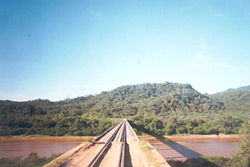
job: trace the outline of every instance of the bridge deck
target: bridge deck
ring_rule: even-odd
[[[136,167],[161,166],[167,167],[169,166],[160,155],[161,154],[154,153],[153,157],[148,158],[148,155],[140,149],[139,139],[133,129],[130,125],[127,120],[123,120],[118,124],[116,125],[106,133],[98,137],[96,141],[92,143],[88,143],[88,145],[78,149],[72,149],[76,151],[71,150],[65,154],[69,154],[66,159],[64,153],[61,157],[60,161],[60,157],[53,161],[59,161],[57,162],[52,162],[46,165],[46,167],[51,167],[55,164],[54,166],[60,166],[57,164],[63,163],[63,166],[68,167],[94,167],[98,166],[103,167]]]

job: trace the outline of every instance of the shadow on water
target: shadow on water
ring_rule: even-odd
[[[197,158],[194,158],[185,160],[184,162],[182,161],[171,160],[169,161],[168,162],[171,167],[219,167],[219,166],[201,157]]]
[[[180,154],[185,158],[197,158],[203,156],[203,155],[195,151],[180,144],[169,139],[164,137],[165,136],[160,136],[151,131],[148,130],[143,127],[139,127],[131,121],[128,122],[135,128],[140,131],[144,131],[143,132],[154,137],[162,143],[174,150]],[[171,158],[173,158],[172,156]],[[178,158],[180,158],[179,156]]]
[[[162,143],[166,145],[174,150],[183,156],[183,157],[188,158],[195,158],[203,156],[203,155],[195,151],[180,144],[176,142],[174,142],[174,141],[163,137],[155,136],[154,137]]]
[[[154,137],[163,144],[170,148],[171,149],[165,149],[168,150],[173,149],[181,155],[184,157],[177,156],[175,157],[171,157],[171,160],[167,158],[164,159],[169,163],[171,167],[218,167],[217,165],[207,160],[202,157],[203,155],[195,151],[169,139],[164,137],[165,136],[160,136],[151,131],[148,130],[143,127],[140,126],[140,127],[135,124],[131,121],[129,121],[130,125],[134,128],[145,133]],[[174,159],[177,158],[188,158],[184,161],[179,161]]]

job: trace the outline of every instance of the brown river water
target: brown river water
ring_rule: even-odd
[[[141,139],[146,140],[151,143],[163,157],[167,160],[173,159],[178,160],[184,160],[188,158],[192,158],[197,157],[204,155],[219,156],[226,156],[231,157],[233,153],[238,152],[238,146],[237,144],[240,139],[240,136],[229,136],[219,137],[215,135],[211,135],[209,136],[194,136],[172,137],[167,137],[163,140],[152,137],[140,137]],[[84,137],[47,137],[43,138],[36,137],[32,138],[0,138],[0,158],[5,157],[10,157],[21,156],[26,157],[29,153],[34,152],[38,153],[41,157],[49,157],[53,153],[62,153],[67,151],[73,148],[84,141]]]
[[[44,157],[48,157],[52,155],[50,154],[57,153],[62,153],[67,151],[82,143],[84,139],[80,137],[73,138],[75,137],[51,137],[41,138],[37,137],[31,138],[21,138],[17,137],[19,138],[0,138],[0,158],[5,157],[10,157],[21,156],[25,157],[29,155],[32,152],[38,153],[39,156]]]
[[[148,137],[142,137],[141,139],[147,140],[166,160],[185,160],[188,158],[195,158],[206,155],[207,156],[221,156],[230,157],[236,152],[239,150],[238,143],[241,139],[241,137],[236,135],[223,135],[219,136],[215,135],[201,136],[202,135],[198,136],[183,136],[179,137],[177,136],[165,137],[164,139],[160,138]]]

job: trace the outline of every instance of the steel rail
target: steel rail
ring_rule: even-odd
[[[125,122],[123,127],[122,132],[121,140],[122,144],[121,146],[119,159],[118,164],[117,166],[120,167],[125,165],[125,155],[124,157],[125,153],[126,141],[126,122]]]
[[[124,123],[125,125],[125,121],[123,121],[116,130],[105,144],[101,149],[91,161],[87,166],[87,167],[91,167],[95,166],[99,159],[106,150],[111,143],[112,141],[115,137],[118,132],[122,126]]]
[[[125,120],[125,123],[123,133],[122,149],[122,156],[121,167],[125,167],[126,165],[125,155],[126,153],[126,145],[127,143],[126,138],[127,140],[126,126],[127,122]]]
[[[107,130],[105,131],[94,140],[97,141],[99,140],[109,132],[117,126],[120,124],[118,123],[116,124]]]

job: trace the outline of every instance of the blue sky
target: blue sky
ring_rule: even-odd
[[[58,100],[91,94],[96,94],[102,91],[107,91],[123,85],[143,83],[160,83],[166,81],[184,83],[189,83],[197,90],[203,93],[213,93],[227,89],[250,84],[250,0],[182,0],[178,1],[172,0],[104,0],[16,0],[0,0],[0,99],[8,99],[21,101],[40,98],[54,100]]]

